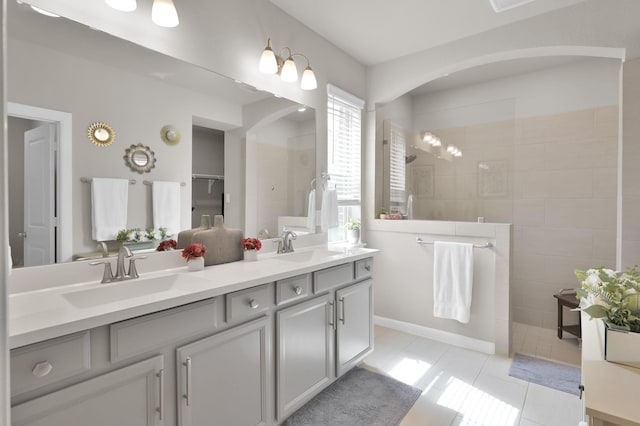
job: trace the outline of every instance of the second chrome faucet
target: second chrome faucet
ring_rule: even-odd
[[[139,256],[135,257],[129,248],[121,244],[118,254],[116,266],[116,274],[114,277],[111,267],[111,262],[105,259],[105,260],[89,263],[93,266],[98,265],[104,265],[104,271],[101,283],[108,283],[116,281],[121,281],[138,278],[139,276],[136,268],[135,261],[138,259],[143,259],[147,256]],[[129,259],[129,263],[128,270],[125,272],[125,259]]]
[[[297,235],[292,231],[284,229],[283,233],[278,243],[278,247],[277,254],[285,253],[289,253],[294,252],[293,244],[292,241],[296,239]]]

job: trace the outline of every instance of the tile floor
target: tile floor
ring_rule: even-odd
[[[550,426],[577,426],[581,418],[581,401],[575,396],[510,377],[508,373],[511,359],[502,356],[488,355],[390,329],[376,326],[375,333],[375,351],[365,361],[365,367],[380,371],[404,382],[423,389],[423,393],[402,422],[400,426],[442,426],[446,425],[529,426],[541,425]],[[518,352],[567,363],[580,364],[580,351],[576,339],[567,337],[561,341],[555,336],[555,331],[515,323],[513,332],[514,348]]]

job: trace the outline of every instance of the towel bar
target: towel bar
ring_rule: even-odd
[[[153,183],[153,181],[145,180],[143,182],[144,185],[151,186]],[[184,182],[180,182],[180,186],[183,187],[187,186],[186,185],[186,183]]]
[[[82,178],[81,176],[80,181],[84,183],[89,183],[91,182],[93,178],[83,177]],[[136,180],[134,179],[129,179],[129,184],[136,184]]]
[[[479,245],[473,244],[473,247],[476,248],[492,248],[493,246],[493,244],[489,242],[486,243],[482,245]],[[416,242],[417,244],[426,245],[433,245],[434,243],[435,242],[430,242],[424,241],[419,237],[416,238]]]

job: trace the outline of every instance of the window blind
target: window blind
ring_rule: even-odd
[[[355,97],[332,86],[328,87],[328,172],[331,177],[331,181],[336,187],[339,205],[359,205],[361,197],[361,127],[363,102]]]
[[[405,203],[406,176],[406,135],[403,129],[391,124],[389,137],[390,149],[390,202]]]

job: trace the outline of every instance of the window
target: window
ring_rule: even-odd
[[[406,136],[404,130],[395,125],[391,124],[389,141],[390,145],[390,200],[391,204],[402,204],[405,202],[406,162]]]
[[[328,172],[330,176],[329,185],[335,185],[338,201],[339,227],[329,230],[329,242],[341,241],[345,239],[344,224],[351,218],[360,219],[361,215],[361,143],[362,113],[364,102],[356,97],[332,85],[328,85]]]

